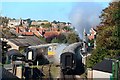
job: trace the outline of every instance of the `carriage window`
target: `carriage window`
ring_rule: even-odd
[[[29,53],[28,51],[28,60],[32,60],[32,55],[33,57],[32,52],[31,50]]]
[[[65,60],[65,66],[66,66],[70,67],[71,65],[71,56],[70,55],[66,55]]]

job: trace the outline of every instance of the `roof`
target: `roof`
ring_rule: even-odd
[[[93,70],[103,71],[104,72],[112,73],[112,60],[109,60],[105,59],[101,62],[96,64],[93,68]]]
[[[52,31],[58,31],[58,28],[52,28]]]
[[[29,48],[39,48],[42,47],[40,48],[44,47],[55,46],[56,46],[59,44],[57,43],[52,43],[48,44],[43,44],[35,46],[29,46]]]
[[[29,31],[30,29],[32,32],[37,31],[37,28],[35,27],[30,27]]]
[[[22,35],[30,35],[28,36],[32,35],[30,36],[34,35],[33,32],[22,32]]]
[[[12,80],[10,79],[15,80],[21,80],[19,78],[6,70],[5,68],[0,68],[1,69],[2,69],[2,80]]]
[[[21,54],[18,50],[14,49],[10,50],[6,53],[8,56],[9,56],[17,54]]]
[[[59,32],[55,31],[47,31],[49,32],[45,32],[44,37],[46,38],[56,36],[60,35],[59,34]]]
[[[23,36],[23,38],[19,38],[11,39],[7,39],[18,46],[24,47],[27,46],[33,46],[43,44],[44,42],[40,40],[40,39],[35,36]]]
[[[88,36],[89,40],[91,40],[95,38],[94,35],[90,35]]]
[[[38,37],[42,36],[41,35],[39,31],[35,31],[34,34]]]
[[[82,47],[82,43],[81,42],[78,42],[71,44],[68,46],[67,46],[63,49],[63,53],[68,52],[74,53],[75,51],[75,49],[80,48]]]

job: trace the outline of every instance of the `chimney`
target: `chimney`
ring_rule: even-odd
[[[19,33],[19,27],[16,27],[16,33]]]

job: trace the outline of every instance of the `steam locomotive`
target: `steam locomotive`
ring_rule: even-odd
[[[82,43],[80,42],[76,43],[74,43],[70,45],[65,48],[60,56],[60,63],[61,69],[64,75],[80,75],[84,73],[85,69],[84,68],[84,64],[82,62],[82,50],[81,52],[82,47]]]
[[[26,48],[25,51],[26,58],[26,62],[32,62],[33,64],[34,65],[38,65],[36,64],[40,65],[49,64],[49,61],[46,56],[47,54],[47,48],[45,47],[41,48],[43,47],[39,48]],[[37,62],[38,62],[38,63],[37,64]]]

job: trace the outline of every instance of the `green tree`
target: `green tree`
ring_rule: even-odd
[[[76,42],[80,42],[78,41],[80,40],[78,35],[74,33],[69,33],[67,36],[67,43],[71,44]]]
[[[51,42],[54,43],[66,43],[67,41],[66,36],[64,34],[60,34],[60,35],[54,38],[54,40],[53,38]]]
[[[60,42],[58,38],[55,38],[51,40],[51,43],[59,43]]]
[[[96,44],[97,46],[95,50],[92,51],[92,54],[88,61],[88,67],[92,67],[93,66],[97,63],[101,61],[106,57],[107,58],[114,58],[118,56],[120,56],[120,22],[119,24],[120,20],[120,1],[118,2],[114,2],[110,3],[108,7],[103,10],[101,16],[100,15],[101,21],[101,25],[97,27],[97,31],[98,35],[97,33]]]
[[[38,20],[37,22],[42,22],[42,20]]]
[[[43,22],[48,22],[48,20],[43,20]]]
[[[43,28],[49,28],[53,25],[49,24],[51,23],[47,23],[43,25],[41,24]]]
[[[70,26],[66,26],[61,29],[63,29],[69,31],[73,31],[73,30]]]
[[[57,21],[55,20],[51,23],[53,23],[57,24]]]
[[[40,40],[44,42],[42,43],[46,43],[46,39],[44,37],[40,36]]]
[[[6,27],[10,18],[4,17],[0,17],[0,24]]]
[[[28,26],[30,27],[32,22],[33,21],[29,18],[25,20],[28,22]]]
[[[59,43],[66,43],[67,42],[67,38],[66,38],[65,34],[63,34],[61,33],[57,38],[59,39]]]

